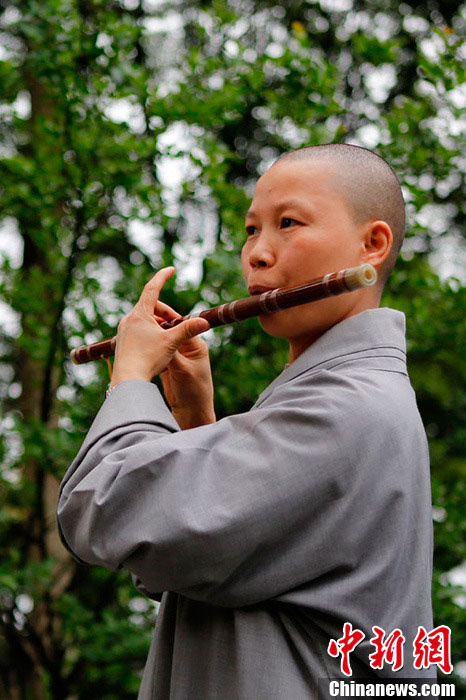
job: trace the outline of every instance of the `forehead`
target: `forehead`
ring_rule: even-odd
[[[276,163],[258,180],[254,193],[251,209],[256,210],[256,206],[265,207],[276,207],[282,200],[312,204],[315,201],[331,197],[335,200],[339,198],[339,194],[334,182],[335,178],[335,166],[327,161],[323,160],[314,160],[306,161],[286,159]]]

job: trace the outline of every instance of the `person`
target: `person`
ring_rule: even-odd
[[[57,517],[63,543],[80,562],[130,571],[137,587],[151,597],[163,596],[139,694],[139,699],[204,700],[298,700],[318,697],[318,679],[345,678],[341,665],[345,643],[353,678],[432,678],[433,668],[413,669],[413,641],[420,625],[431,631],[432,525],[427,441],[406,367],[405,322],[403,313],[380,306],[381,293],[401,247],[404,229],[404,203],[399,183],[391,167],[375,153],[356,146],[334,144],[303,148],[283,155],[259,178],[246,219],[246,238],[242,252],[242,269],[250,293],[299,284],[340,269],[370,262],[378,271],[377,285],[259,317],[264,332],[289,341],[289,362],[282,372],[261,394],[250,411],[216,421],[207,346],[199,336],[209,326],[204,319],[190,319],[167,331],[156,321],[177,316],[158,296],[174,268],[161,269],[145,287],[135,307],[119,324],[111,388],[77,456],[62,481]],[[374,626],[384,631],[386,646],[393,630],[402,633],[404,657],[399,671],[388,653],[381,664],[374,663]],[[170,411],[152,378],[160,374]],[[346,622],[363,637],[343,636]]]

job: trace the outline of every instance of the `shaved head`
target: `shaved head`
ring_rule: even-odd
[[[400,185],[397,177],[390,165],[382,158],[373,152],[362,147],[346,144],[328,144],[317,146],[312,146],[285,153],[275,163],[291,160],[320,161],[328,163],[334,167],[334,174],[331,182],[337,192],[343,196],[356,225],[378,220],[385,221],[389,226],[393,235],[393,244],[390,253],[379,269],[379,279],[383,286],[391,273],[402,245],[405,228],[405,207]]]

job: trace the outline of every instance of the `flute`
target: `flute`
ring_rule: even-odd
[[[375,284],[377,277],[377,272],[373,266],[367,263],[359,266],[327,274],[323,277],[314,279],[307,283],[292,287],[279,288],[228,303],[177,319],[161,322],[160,326],[165,329],[171,328],[188,319],[198,317],[205,318],[212,328],[266,314],[270,314],[280,310],[348,292]],[[81,364],[100,359],[104,359],[113,355],[115,351],[116,341],[115,337],[79,347],[71,351],[70,358],[75,364]]]

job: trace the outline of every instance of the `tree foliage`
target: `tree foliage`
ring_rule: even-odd
[[[62,698],[69,697],[130,698],[136,695],[155,618],[153,604],[137,595],[127,575],[78,565],[61,546],[56,532],[55,509],[58,485],[101,403],[106,381],[106,366],[73,367],[67,358],[72,347],[112,335],[120,317],[130,309],[154,269],[175,262],[179,279],[164,290],[164,300],[184,314],[196,305],[216,304],[246,295],[238,266],[244,215],[255,179],[283,151],[310,144],[348,142],[372,147],[391,163],[402,180],[408,206],[409,226],[401,258],[382,302],[405,312],[408,324],[409,368],[430,442],[436,539],[434,590],[436,623],[452,626],[454,664],[464,658],[466,646],[465,609],[451,575],[466,559],[464,532],[465,455],[465,279],[438,277],[439,254],[451,244],[461,260],[465,212],[462,198],[465,168],[460,113],[464,103],[465,73],[461,37],[465,27],[465,6],[453,1],[438,3],[345,0],[295,1],[280,5],[266,0],[194,0],[162,3],[151,0],[0,0],[0,134],[0,240],[3,244],[0,273],[1,434],[0,511],[0,682],[7,697]],[[255,320],[210,332],[218,417],[249,409],[259,392],[282,370],[287,350],[280,341],[264,336]]]

